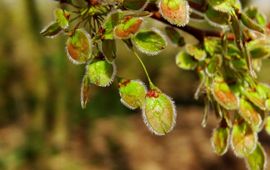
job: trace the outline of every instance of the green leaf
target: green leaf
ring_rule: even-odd
[[[251,170],[265,170],[266,168],[267,159],[266,158],[266,154],[263,148],[260,143],[258,143],[255,150],[245,158],[245,160],[247,167]]]
[[[168,96],[156,89],[153,89],[149,90],[146,96],[142,111],[143,111],[143,115],[144,121],[147,126],[150,130],[152,132],[157,135],[164,135],[168,133],[172,130],[175,125],[176,117],[176,112],[174,102]]]
[[[87,65],[85,74],[89,79],[91,81],[89,82],[98,86],[105,87],[110,85],[113,81],[115,77],[116,73],[116,67],[114,63],[110,63],[105,60],[94,60],[94,61]]]
[[[227,28],[228,27],[228,23],[230,19],[230,16],[226,13],[220,11],[214,10],[210,5],[205,13],[205,17],[207,21],[208,21],[210,25],[217,27],[223,28]]]
[[[212,147],[213,148],[215,153],[219,155],[223,155],[227,152],[229,144],[230,129],[227,127],[221,127],[214,129],[211,139]]]
[[[233,125],[231,137],[231,144],[234,152],[236,156],[241,157],[245,157],[252,153],[256,147],[257,143],[257,135],[247,123],[241,119],[238,119],[234,125]]]
[[[124,17],[120,24],[115,27],[114,32],[115,37],[119,38],[120,39],[127,39],[129,38],[136,33],[137,33],[140,28],[141,25],[143,20],[142,18],[133,17],[129,16],[125,16],[127,17]]]
[[[62,29],[59,25],[58,23],[54,22],[51,23],[43,29],[40,33],[42,36],[49,38],[53,38],[59,34],[62,30]]]
[[[176,56],[176,65],[180,68],[186,70],[194,70],[197,66],[198,64],[196,60],[191,56],[185,52],[184,51],[180,51]]]
[[[116,44],[115,40],[106,40],[106,39],[102,41],[102,51],[107,61],[112,62],[114,61],[117,56],[116,55]]]
[[[254,130],[258,131],[262,123],[262,119],[259,112],[252,104],[245,100],[246,99],[241,98],[240,102],[240,106],[239,113],[244,120],[251,125],[251,126]]]
[[[205,37],[204,42],[204,46],[206,51],[212,56],[216,54],[216,53],[220,53],[221,55],[222,50],[221,39],[216,37]]]
[[[89,76],[84,76],[81,84],[81,106],[83,109],[87,107],[86,106],[89,100],[90,94],[90,81],[88,77]]]
[[[177,30],[172,27],[167,26],[166,28],[165,26],[165,31],[167,36],[171,41],[173,44],[177,44],[176,45],[181,47],[185,45],[185,41],[184,39]]]
[[[131,109],[141,108],[144,103],[147,90],[143,82],[142,82],[138,80],[128,80],[124,79],[120,81],[119,86],[119,91],[121,98],[121,102],[126,106]]]
[[[244,11],[246,15],[258,24],[263,27],[265,27],[267,24],[267,20],[264,14],[260,13],[260,11],[258,10],[259,9],[253,6],[249,6],[248,9],[247,7],[245,11]]]
[[[159,8],[162,15],[167,21],[174,25],[181,26],[185,26],[189,21],[189,8],[190,8],[188,3],[187,0],[161,0],[159,4]]]
[[[259,32],[264,33],[264,29],[258,24],[255,22],[244,13],[242,13],[241,16],[241,20],[244,25],[248,28]]]
[[[239,1],[237,0],[208,0],[208,2],[215,10],[231,14],[234,12],[234,9],[240,9],[241,7],[241,5]]]
[[[108,18],[106,18],[103,26],[104,31],[103,38],[104,39],[110,39],[110,40],[114,39],[114,28],[119,24],[121,20],[124,16],[123,12],[119,11],[115,11],[111,13],[108,16]]]
[[[166,40],[161,36],[161,34],[155,31],[151,31],[145,30],[137,33],[132,39],[132,41],[139,50],[144,53],[150,55],[155,55],[162,51],[162,50],[166,48],[167,44]]]
[[[197,46],[196,45],[188,44],[187,44],[185,48],[187,53],[195,58],[196,60],[201,61],[205,59],[207,55],[205,51]]]
[[[70,60],[75,64],[83,64],[85,63],[92,58],[92,44],[90,36],[87,32],[81,29],[77,29],[74,34],[69,37],[66,44],[66,48],[67,54]]]
[[[237,96],[235,95],[227,84],[223,79],[224,78],[219,77],[215,77],[213,81],[212,88],[211,87],[212,93],[212,94],[217,102],[226,109],[229,110],[237,110],[239,107],[239,100]]]
[[[123,2],[123,6],[128,9],[134,10],[138,10],[144,7],[148,2],[148,0],[124,0]]]
[[[56,21],[62,29],[67,29],[69,26],[69,21],[68,19],[70,15],[67,11],[59,8],[55,10],[54,13]]]

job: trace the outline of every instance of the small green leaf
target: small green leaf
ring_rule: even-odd
[[[216,53],[220,53],[221,55],[222,49],[221,40],[220,38],[212,37],[206,37],[204,40],[204,46],[206,51],[212,56],[216,54]]]
[[[116,56],[116,44],[115,40],[108,40],[106,39],[102,41],[102,51],[107,61],[112,62],[115,60]]]
[[[90,82],[88,76],[84,76],[81,84],[81,106],[83,109],[87,107],[86,106],[89,100],[90,94]]]
[[[134,10],[138,10],[144,7],[148,2],[148,0],[123,0],[123,6],[128,9]]]
[[[255,22],[245,14],[243,13],[242,12],[241,19],[242,23],[248,28],[259,32],[264,33],[264,29],[258,24]]]
[[[181,47],[185,45],[185,41],[184,39],[177,30],[172,27],[167,26],[166,28],[165,26],[165,30],[166,34],[173,44],[177,44],[176,45]]]
[[[187,0],[161,0],[159,4],[159,8],[162,15],[167,21],[174,25],[181,26],[185,26],[189,21],[189,8],[190,8],[188,3]]]
[[[226,109],[229,110],[237,110],[239,107],[239,100],[237,96],[235,95],[227,84],[223,79],[224,78],[219,77],[215,77],[212,86],[212,94],[217,102]]]
[[[266,168],[267,161],[266,156],[266,154],[263,148],[260,143],[258,143],[255,150],[245,158],[245,160],[247,167],[251,170],[265,170]]]
[[[219,11],[215,10],[210,6],[209,6],[205,14],[205,17],[207,21],[208,21],[210,25],[217,27],[223,28],[227,28],[228,27],[228,23],[230,19],[230,16],[226,13]]]
[[[208,2],[215,10],[231,14],[234,12],[234,9],[240,9],[241,7],[241,5],[239,1],[237,0],[208,0]]]
[[[207,65],[206,70],[207,75],[211,77],[215,75],[215,74],[218,70],[222,63],[222,56],[218,54],[219,55],[212,56],[212,57]]]
[[[205,59],[207,55],[205,51],[197,46],[196,45],[188,44],[187,44],[185,48],[187,53],[195,58],[196,60],[201,61]]]
[[[212,147],[213,148],[215,153],[219,155],[223,155],[227,152],[229,144],[230,129],[227,127],[221,127],[214,129],[211,139]]]
[[[54,11],[56,21],[62,29],[67,29],[69,26],[69,21],[68,19],[70,15],[67,11],[59,8],[55,10],[55,13]]]
[[[267,24],[267,20],[264,14],[260,13],[260,11],[258,10],[259,9],[253,6],[249,6],[248,9],[247,7],[245,11],[244,11],[246,15],[258,24],[263,27],[265,27]]]
[[[244,120],[251,125],[251,126],[254,130],[258,131],[261,125],[262,121],[262,119],[259,112],[252,104],[245,100],[246,99],[241,98],[240,102],[240,106],[239,113]]]
[[[262,59],[269,58],[270,56],[270,39],[262,38],[263,39],[259,39],[253,40],[249,42],[248,41],[247,48],[250,53],[251,57],[256,59],[259,58],[257,59]]]
[[[132,41],[139,50],[144,53],[150,55],[155,55],[162,51],[162,50],[166,48],[167,44],[166,40],[161,35],[161,34],[155,31],[150,31],[144,30],[146,31],[141,31],[136,34],[132,39]]]
[[[114,32],[115,37],[119,38],[120,39],[127,39],[129,38],[136,33],[137,33],[140,28],[141,25],[143,20],[142,19],[142,18],[133,17],[129,16],[126,16],[121,22],[120,24],[115,27]]]
[[[244,120],[240,119],[238,119],[234,125],[233,125],[231,137],[231,144],[234,152],[236,156],[243,157],[245,157],[252,153],[256,147],[257,143],[257,135],[252,129]]]
[[[43,29],[40,33],[42,36],[49,38],[53,38],[59,34],[62,30],[62,29],[59,25],[58,23],[54,22],[51,23]]]
[[[142,81],[136,80],[129,80],[123,79],[119,84],[119,91],[121,98],[121,102],[126,106],[131,109],[141,108],[144,103],[147,90],[145,86]]]
[[[90,60],[92,56],[92,44],[90,36],[87,32],[81,29],[77,29],[74,34],[69,37],[66,44],[66,48],[67,54],[70,60],[75,64],[83,64]]]
[[[142,111],[143,111],[143,115],[144,121],[147,126],[150,130],[152,132],[157,135],[164,135],[168,133],[172,130],[175,125],[176,117],[176,112],[174,102],[168,96],[156,89],[153,89],[149,90],[146,96]]]
[[[198,64],[196,60],[191,56],[185,52],[184,51],[180,51],[176,56],[176,65],[180,68],[186,70],[194,70],[197,66]]]
[[[105,60],[94,60],[94,61],[87,65],[85,75],[88,76],[90,83],[94,84],[98,86],[105,87],[110,85],[113,81],[115,77],[116,71],[116,67],[114,63],[110,63]]]

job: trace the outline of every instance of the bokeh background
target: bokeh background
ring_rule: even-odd
[[[66,38],[62,36],[52,39],[45,39],[38,34],[42,28],[53,19],[52,11],[58,4],[51,0],[0,0],[0,170],[245,170],[244,161],[235,157],[230,150],[224,157],[217,157],[212,151],[209,140],[212,129],[218,124],[214,115],[210,115],[209,124],[205,129],[200,126],[203,109],[202,102],[193,100],[193,94],[198,83],[197,77],[192,73],[179,70],[174,63],[174,56],[179,49],[172,46],[157,56],[142,56],[155,83],[167,94],[175,99],[177,105],[178,117],[176,128],[170,133],[163,137],[156,137],[148,131],[142,120],[140,111],[131,111],[127,109],[120,103],[117,89],[115,84],[108,88],[99,88],[92,86],[91,91],[91,99],[86,109],[82,110],[80,106],[80,83],[85,69],[81,66],[73,65],[66,57],[64,48]],[[117,61],[119,75],[130,78],[146,80],[143,71],[135,58],[124,48],[123,44],[119,43],[118,47],[119,51]],[[252,3],[257,6],[270,17],[270,0],[259,0],[249,1],[243,0],[245,4]],[[265,60],[260,79],[266,83],[270,83],[269,73],[270,69],[270,62]],[[270,138],[264,132],[260,134],[260,138],[270,157]],[[195,41],[192,36],[185,35],[187,41]]]

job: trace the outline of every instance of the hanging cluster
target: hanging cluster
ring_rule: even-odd
[[[174,101],[152,83],[146,68],[137,51],[149,55],[156,55],[166,48],[168,39],[179,48],[179,52],[176,56],[176,65],[185,70],[192,70],[199,74],[200,82],[194,98],[203,98],[205,102],[205,110],[201,126],[206,126],[210,107],[215,112],[220,121],[219,125],[213,132],[211,140],[214,152],[220,155],[224,155],[230,146],[237,156],[245,159],[249,168],[253,170],[264,170],[266,163],[264,149],[258,141],[258,134],[263,128],[270,134],[270,118],[268,113],[270,109],[270,87],[258,81],[257,74],[261,70],[262,60],[270,57],[270,39],[265,17],[254,6],[242,10],[241,3],[237,0],[210,0],[197,2],[196,6],[204,6],[204,9],[194,9],[187,0],[119,0],[115,1],[107,0],[57,0],[62,6],[54,11],[55,20],[40,32],[44,37],[53,37],[63,32],[67,37],[66,50],[68,58],[75,64],[85,65],[85,74],[82,81],[81,90],[81,104],[84,109],[89,99],[91,85],[105,87],[110,85],[117,80],[121,103],[131,109],[141,109],[146,126],[156,135],[164,135],[172,130],[175,124],[176,114]],[[148,87],[141,80],[130,80],[117,74],[115,61],[117,56],[116,40],[124,42],[129,50],[140,63],[148,79]],[[196,44],[186,44],[184,39],[176,28],[190,26],[202,32],[211,32],[211,36],[205,33],[202,39]],[[160,20],[166,24],[163,30],[147,29],[144,24],[146,19]]]

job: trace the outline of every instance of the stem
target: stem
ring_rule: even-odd
[[[154,88],[155,86],[151,80],[148,72],[145,65],[144,64],[142,60],[139,56],[137,52],[136,52],[134,48],[131,48],[132,51],[140,63],[143,68],[144,71],[148,80],[150,88]]]

